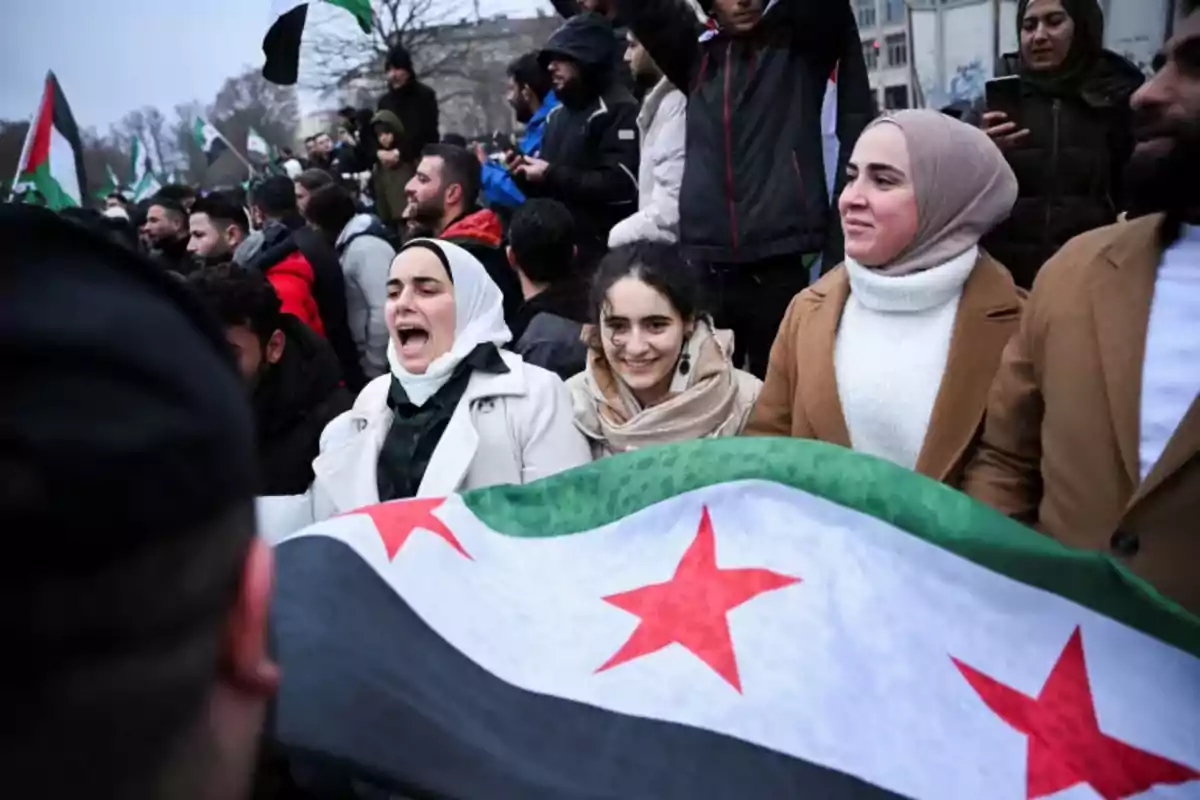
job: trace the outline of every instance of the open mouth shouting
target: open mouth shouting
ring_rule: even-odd
[[[422,353],[429,341],[430,336],[428,329],[416,323],[399,323],[396,330],[400,353],[404,357],[416,357]]]

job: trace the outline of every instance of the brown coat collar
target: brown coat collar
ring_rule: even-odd
[[[953,478],[977,432],[985,410],[988,392],[1003,348],[1017,328],[1022,302],[1008,271],[983,251],[965,285],[954,325],[946,369],[935,403],[926,437],[916,465],[916,472],[944,481]],[[848,447],[852,446],[837,388],[834,360],[835,341],[841,315],[850,293],[849,279],[844,267],[839,267],[807,291],[804,331],[799,338],[796,360],[803,377],[798,381],[800,397],[814,438]]]

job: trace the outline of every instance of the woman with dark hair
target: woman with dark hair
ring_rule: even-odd
[[[1042,265],[1066,242],[1082,232],[1113,223],[1122,209],[1121,178],[1133,146],[1129,99],[1145,78],[1137,67],[1121,56],[1103,48],[1104,20],[1098,0],[1019,0],[1017,14],[1020,50],[1005,56],[998,72],[1018,77],[1019,93],[1006,108],[989,108],[983,116],[982,127],[1005,154],[1019,181],[1019,195],[1010,217],[982,241],[984,248],[1011,271],[1019,287],[1029,288]]]
[[[734,367],[732,333],[713,329],[700,293],[701,280],[681,257],[676,246],[659,243],[637,243],[613,250],[602,260],[594,278],[589,302],[592,324],[585,332],[589,347],[586,370],[569,381],[577,426],[589,441],[595,458],[661,444],[701,438],[739,435],[762,385],[757,378]]]
[[[351,336],[360,355],[360,363],[367,380],[386,373],[387,328],[384,319],[387,276],[395,251],[387,240],[387,232],[375,216],[358,213],[354,200],[346,190],[331,182],[313,191],[306,201],[305,214],[310,226],[318,231],[335,247],[344,277],[347,321]]]

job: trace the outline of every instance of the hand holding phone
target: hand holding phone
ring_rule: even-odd
[[[1018,120],[1021,116],[1021,85],[1019,76],[1007,76],[988,81],[985,85],[987,112],[984,113],[981,127],[1002,149],[1006,149],[1018,143],[1030,134],[1029,128],[1019,128]]]

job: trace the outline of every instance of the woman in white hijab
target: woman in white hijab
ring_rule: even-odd
[[[573,424],[571,403],[565,386],[558,377],[499,348],[511,339],[503,317],[502,293],[475,258],[455,244],[420,238],[407,244],[396,256],[389,273],[385,316],[390,336],[388,351],[390,374],[375,379],[362,390],[351,410],[334,419],[322,434],[320,455],[313,461],[314,483],[303,498],[260,498],[260,526],[267,536],[281,535],[330,516],[385,501],[413,497],[436,497],[483,486],[526,483],[591,461],[588,445]]]

